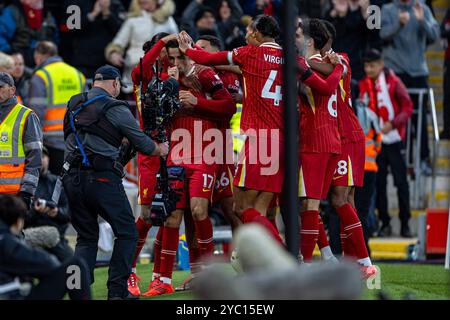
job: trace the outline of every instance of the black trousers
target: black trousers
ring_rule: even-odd
[[[117,296],[124,297],[128,295],[127,280],[131,272],[131,267],[138,235],[136,230],[134,217],[120,177],[111,171],[97,172],[74,169],[64,179],[64,187],[68,198],[71,211],[71,222],[77,232],[77,242],[75,250],[75,256],[83,257],[87,263],[91,274],[91,283],[94,283],[94,272],[98,247],[99,232],[98,219],[98,214],[111,225],[113,232],[116,237],[112,256],[109,267],[107,287],[109,296]]]
[[[450,60],[445,60],[444,69],[444,113],[443,111],[444,123],[443,121],[444,130],[443,130],[447,137],[447,138],[450,137]]]
[[[74,254],[74,253],[72,249],[69,245],[67,239],[63,238],[62,237],[60,241],[55,247],[51,248],[47,248],[46,251],[56,256],[60,262],[64,262],[72,258]]]
[[[49,159],[50,157],[49,166],[49,171],[55,175],[59,176],[61,172],[63,166],[64,160],[64,150],[57,149],[46,146],[49,152]]]
[[[394,183],[397,189],[397,193],[399,205],[399,215],[402,225],[407,225],[411,215],[410,210],[410,200],[409,185],[407,179],[407,170],[403,146],[403,142],[399,142],[390,145],[382,144],[382,148],[380,153],[377,157],[377,164],[379,168],[376,179],[376,204],[380,219],[384,225],[388,225],[390,222],[390,217],[388,211],[387,188],[387,180],[388,170],[389,166],[394,179]]]
[[[62,300],[67,292],[71,300],[91,300],[91,295],[88,268],[83,259],[76,257],[72,257],[51,273],[49,276],[39,279],[39,284],[33,287],[30,293],[26,298],[28,300]],[[70,278],[73,276],[77,276],[74,270],[74,266],[78,267],[79,273],[79,289],[75,288],[69,288],[68,284],[76,284],[76,280]]]
[[[368,219],[373,196],[376,189],[376,172],[365,171],[364,176],[364,183],[363,187],[357,187],[355,190],[355,204],[359,218],[361,222],[363,230],[365,242],[370,256],[370,250],[368,242],[372,231],[369,227],[369,223]]]
[[[429,158],[430,151],[429,147],[428,134],[427,122],[428,98],[428,94],[423,97],[422,127],[421,138],[421,147],[420,154],[421,160],[425,160]],[[427,76],[412,77],[407,74],[398,74],[398,75],[407,88],[423,88],[428,89],[428,83]],[[414,137],[417,137],[418,119],[418,114],[413,114],[412,119],[412,126]],[[410,95],[414,105],[414,110],[418,110],[419,106],[419,96],[414,94]],[[412,153],[412,147],[411,150]]]

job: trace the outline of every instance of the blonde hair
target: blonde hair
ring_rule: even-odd
[[[141,15],[141,8],[139,4],[139,0],[132,0],[130,4],[127,16],[129,18],[133,17],[137,17]],[[156,2],[156,8],[158,9],[160,6],[161,1],[157,0],[152,0]]]
[[[0,52],[0,72],[12,72],[15,66],[15,64],[14,60],[11,56],[6,54],[2,52]]]

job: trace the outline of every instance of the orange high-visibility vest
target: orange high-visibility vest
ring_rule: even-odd
[[[0,194],[18,194],[24,174],[25,164],[25,155],[23,143],[23,133],[25,124],[28,117],[32,110],[18,103],[17,103],[0,125]]]
[[[381,150],[381,137],[382,137],[381,133],[377,133],[371,128],[366,136],[365,145],[365,160],[364,171],[378,172],[378,167],[376,161],[377,156]]]
[[[43,129],[44,137],[54,136],[64,137],[63,128],[64,117],[67,109],[67,104],[72,96],[83,92],[85,85],[85,76],[75,68],[61,61],[51,63],[36,71],[36,73],[45,83],[47,91],[47,106],[43,124]]]

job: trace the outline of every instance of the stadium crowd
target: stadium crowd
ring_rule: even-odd
[[[186,176],[186,189],[172,214],[158,231],[154,246],[154,270],[145,296],[173,293],[172,273],[179,237],[179,227],[184,217],[192,275],[180,286],[180,290],[189,289],[205,260],[213,251],[212,225],[208,217],[211,204],[219,207],[234,231],[242,223],[260,223],[282,244],[276,221],[277,207],[282,205],[283,157],[284,152],[283,133],[278,137],[257,133],[254,141],[276,142],[280,156],[276,173],[264,176],[258,171],[265,165],[249,162],[252,146],[250,130],[283,129],[281,68],[283,63],[279,29],[281,0],[202,0],[184,1],[162,0],[5,0],[0,2],[0,85],[2,92],[0,104],[0,119],[5,121],[18,102],[34,111],[21,125],[25,128],[24,136],[31,135],[32,127],[40,124],[42,132],[24,144],[23,157],[35,160],[26,162],[20,176],[10,177],[28,179],[27,183],[5,184],[0,171],[0,194],[18,194],[32,210],[25,214],[0,213],[0,249],[3,235],[11,228],[20,235],[20,219],[25,220],[25,229],[51,225],[58,230],[58,244],[47,250],[58,257],[60,263],[41,257],[41,264],[48,263],[49,268],[59,268],[73,256],[63,235],[70,219],[70,200],[64,194],[53,208],[34,202],[33,197],[50,200],[56,179],[63,167],[66,145],[62,133],[66,104],[73,95],[86,91],[96,79],[96,70],[105,63],[122,70],[120,99],[129,101],[142,127],[142,107],[139,93],[148,86],[155,74],[152,65],[159,60],[163,80],[174,77],[180,84],[179,100],[183,107],[171,124],[171,130],[184,129],[194,132],[196,121],[201,121],[201,135],[209,129],[219,129],[224,136],[231,125],[248,133],[245,142],[234,139],[234,151],[243,151],[237,162],[208,165],[196,162],[193,155],[168,155],[168,165],[178,165],[177,160],[195,160],[183,165]],[[428,69],[425,58],[427,46],[450,34],[449,12],[441,25],[435,20],[431,7],[420,0],[338,0],[326,1],[298,0],[299,16],[296,37],[299,69],[300,159],[301,237],[299,260],[310,263],[316,243],[324,260],[334,262],[339,253],[358,261],[365,278],[375,273],[368,250],[368,240],[375,232],[380,236],[392,235],[387,197],[387,172],[393,175],[399,200],[400,236],[410,237],[410,201],[405,152],[406,125],[410,117],[417,123],[418,98],[408,94],[407,88],[428,88]],[[137,244],[127,286],[131,295],[140,296],[136,265],[150,228],[149,218],[160,158],[138,153],[139,199],[141,215],[136,222]],[[444,139],[450,139],[449,67],[445,71]],[[367,27],[370,4],[381,7],[381,29]],[[429,154],[427,130],[422,130],[421,158],[423,171],[429,170]],[[74,11],[65,11],[72,5],[79,6],[80,25],[75,27],[68,22]],[[332,213],[322,219],[319,212],[327,203]],[[13,271],[0,265],[0,281]],[[41,149],[40,139],[45,147],[42,158],[29,155]],[[61,74],[71,77],[72,82],[58,82]],[[375,208],[380,222],[373,223]],[[11,97],[8,85],[17,88]],[[0,170],[8,170],[3,161]],[[447,48],[446,67],[450,58]],[[265,114],[257,109],[263,105]],[[330,244],[332,237],[340,239]],[[74,224],[78,232],[83,228]],[[82,292],[82,299],[90,295]],[[2,151],[1,157],[10,155]]]

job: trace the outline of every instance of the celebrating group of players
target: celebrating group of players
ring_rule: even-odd
[[[158,231],[154,245],[154,266],[152,280],[143,296],[152,296],[174,292],[171,279],[179,238],[179,228],[184,216],[192,276],[202,269],[205,259],[213,255],[213,228],[207,212],[211,203],[219,203],[233,230],[243,223],[258,223],[283,245],[272,214],[274,208],[283,202],[282,188],[284,177],[284,155],[286,148],[283,135],[283,91],[282,87],[283,49],[276,41],[280,32],[277,22],[271,16],[259,15],[248,25],[246,36],[247,45],[230,51],[220,51],[220,42],[212,36],[203,36],[194,44],[188,33],[172,34],[158,34],[143,48],[146,52],[141,67],[137,65],[132,74],[137,98],[155,75],[154,65],[157,59],[162,69],[162,79],[175,78],[179,83],[179,99],[182,106],[169,125],[172,141],[167,163],[184,167],[186,180],[176,187],[184,190],[175,210]],[[334,53],[331,48],[335,32],[333,26],[318,18],[298,23],[296,38],[298,69],[291,72],[298,72],[298,102],[300,135],[299,162],[299,197],[303,199],[301,211],[301,238],[299,258],[306,263],[311,262],[315,245],[319,245],[323,259],[336,260],[329,247],[327,238],[319,213],[320,200],[329,197],[341,220],[341,238],[344,254],[357,260],[365,277],[377,272],[371,263],[364,240],[362,228],[353,201],[354,187],[363,185],[365,136],[351,107],[350,81],[351,73],[347,55]],[[136,270],[136,263],[151,226],[149,219],[152,198],[155,192],[156,178],[160,164],[159,158],[138,154],[141,213],[136,223],[139,236],[132,272],[128,280],[129,291],[134,295],[140,295]],[[226,157],[230,139],[225,138],[238,103],[242,103],[240,128],[246,139],[236,165]],[[195,147],[204,151],[208,144],[203,138],[208,129],[219,129],[223,134],[223,151],[216,162],[211,164],[194,152]],[[189,141],[176,139],[179,128],[192,133]],[[261,156],[262,150],[272,157],[271,169]],[[193,133],[200,128],[201,134]],[[192,147],[186,151],[185,145]],[[189,287],[188,280],[184,287]]]

